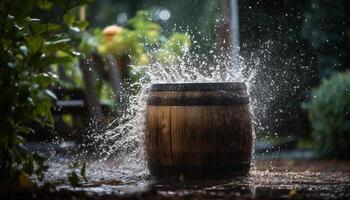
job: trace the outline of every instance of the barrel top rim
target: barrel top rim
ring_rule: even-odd
[[[151,89],[151,91],[208,91],[227,90],[242,90],[246,89],[246,85],[245,82],[196,82],[190,83],[180,82],[178,83],[158,83],[152,84]]]

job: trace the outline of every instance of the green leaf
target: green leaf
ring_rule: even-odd
[[[51,56],[47,56],[41,57],[40,61],[37,64],[38,68],[46,68],[51,65],[56,64],[66,64],[72,62],[73,58],[71,55],[63,56],[59,56],[53,55]],[[53,50],[52,53],[54,52]]]
[[[41,35],[50,31],[55,31],[62,30],[62,26],[59,26],[61,25],[51,23],[45,24],[36,21],[32,22],[27,22],[30,23],[30,27],[34,35]]]
[[[38,3],[38,7],[43,10],[51,10],[53,6],[52,2],[47,0],[38,0],[37,5]]]
[[[29,36],[25,38],[27,39],[26,40],[29,51],[33,54],[34,54],[40,51],[40,50],[43,46],[44,42],[43,38],[39,36]]]
[[[55,100],[59,99],[57,97],[51,90],[47,89],[45,91],[48,96],[53,99]]]
[[[63,51],[68,53],[68,55],[71,51],[72,47],[69,45],[70,39],[61,39],[59,40],[52,41],[48,42],[45,42],[44,47],[44,52],[46,53],[50,53],[55,54],[59,51]]]
[[[64,38],[66,39],[62,39],[48,42],[45,44],[53,44],[51,45],[56,44],[62,44],[62,43],[66,44],[70,42],[72,40],[68,38]]]
[[[79,28],[81,29],[85,29],[89,26],[89,22],[87,21],[76,21],[74,25]]]
[[[36,174],[40,182],[41,181],[42,181],[44,176],[43,172],[47,171],[49,167],[49,166],[45,164],[43,162],[40,164],[38,164],[38,166],[36,170],[35,169],[35,174]]]
[[[70,26],[69,29],[74,32],[80,32],[81,31],[79,27],[74,26]]]
[[[27,46],[23,45],[19,47],[20,50],[24,56],[27,56],[28,54],[28,50]]]
[[[18,132],[23,133],[27,133],[25,134],[29,133],[33,133],[35,131],[31,128],[27,127],[20,127],[19,129],[18,127]]]
[[[32,18],[28,16],[29,17],[27,17],[24,19],[28,22],[40,22],[41,20],[37,18]]]
[[[68,173],[68,180],[71,186],[79,186],[79,178],[75,171],[73,170],[72,172]]]
[[[50,24],[46,24],[46,27],[47,31],[55,31],[62,30],[62,26],[61,26],[57,24],[56,24],[48,23]]]
[[[71,54],[75,56],[77,56],[77,57],[82,55],[80,52],[76,51],[72,51]]]
[[[72,26],[74,24],[75,20],[75,16],[70,14],[68,14],[64,15],[64,19],[63,17],[65,24],[67,24],[68,26]]]
[[[21,144],[26,140],[21,136],[17,135],[17,136],[14,142],[16,143],[14,144]]]
[[[35,22],[31,22],[30,24],[31,30],[32,30],[34,35],[38,35],[43,34],[46,30],[45,25],[39,22],[33,21]]]
[[[85,182],[87,182],[86,173],[86,163],[84,162],[82,167],[80,171],[80,175],[84,178]]]
[[[35,74],[32,79],[34,81],[39,84],[42,88],[46,88],[52,84],[54,80],[54,77],[50,76],[52,75],[47,73],[42,73],[40,74]]]

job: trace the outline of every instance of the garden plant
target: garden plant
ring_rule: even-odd
[[[45,158],[29,151],[23,146],[25,135],[33,133],[33,129],[29,128],[32,123],[38,123],[44,126],[53,126],[52,107],[52,100],[56,97],[48,88],[57,82],[57,77],[49,70],[51,65],[68,62],[81,54],[73,47],[80,42],[75,40],[81,29],[86,27],[88,23],[84,21],[77,21],[71,11],[76,7],[89,2],[85,0],[41,0],[37,1],[25,0],[5,0],[0,2],[0,86],[1,90],[0,97],[0,175],[1,186],[15,189],[19,186],[28,187],[35,187],[30,183],[29,176],[35,173],[40,180],[43,176],[43,172],[49,167],[45,164]]]

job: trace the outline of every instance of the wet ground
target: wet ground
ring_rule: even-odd
[[[107,161],[90,164],[87,173],[89,181],[80,187],[73,187],[69,186],[65,178],[65,174],[70,170],[65,168],[65,164],[53,162],[47,178],[56,186],[56,190],[61,191],[55,195],[58,196],[64,194],[78,199],[82,198],[101,199],[212,199],[350,199],[350,162],[329,161],[296,160],[284,159],[258,159],[249,176],[236,178],[231,180],[219,181],[157,180],[149,175],[146,170],[138,168],[124,168],[120,170],[118,161]]]

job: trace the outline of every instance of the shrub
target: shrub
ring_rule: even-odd
[[[303,106],[309,111],[309,117],[313,130],[312,136],[315,142],[315,146],[317,149],[320,156],[324,158],[329,158],[350,159],[350,79],[350,71],[347,72],[334,74],[331,78],[323,80],[320,86],[312,91],[312,100]]]
[[[30,128],[30,124],[35,121],[43,125],[53,125],[53,119],[51,111],[53,94],[48,88],[57,82],[57,76],[49,71],[50,66],[64,63],[69,61],[78,54],[74,49],[71,31],[78,32],[82,28],[88,24],[83,21],[76,21],[74,16],[67,12],[78,6],[87,3],[87,0],[47,0],[43,1],[21,0],[1,0],[0,6],[0,99],[0,186],[5,187],[12,187],[16,188],[16,185],[21,185],[21,180],[27,180],[28,176],[35,174],[41,179],[44,171],[49,167],[44,163],[45,159],[41,156],[33,153],[25,149],[23,145],[25,136],[34,131]]]

